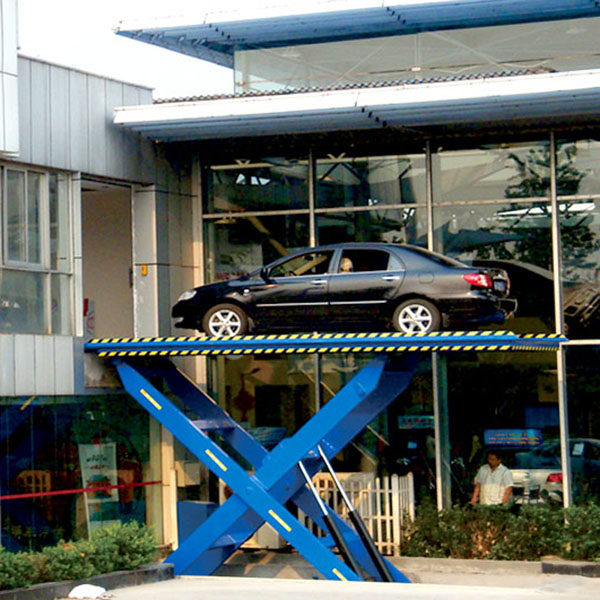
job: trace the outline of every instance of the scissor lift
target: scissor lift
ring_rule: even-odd
[[[228,338],[191,337],[94,339],[86,344],[85,350],[110,359],[117,369],[125,388],[138,402],[232,490],[233,494],[170,555],[176,574],[211,574],[265,522],[294,547],[327,579],[346,580],[380,579],[380,572],[354,530],[331,510],[329,516],[338,526],[352,554],[367,576],[351,568],[330,549],[333,544],[331,536],[317,537],[301,524],[285,505],[289,499],[312,519],[323,531],[327,531],[322,515],[298,466],[301,460],[310,477],[320,471],[323,465],[317,445],[330,460],[409,386],[421,353],[468,351],[553,351],[566,339],[554,334],[517,334],[500,331],[475,331],[408,335],[395,333],[310,334],[239,336]],[[320,354],[325,353],[374,353],[374,358],[290,438],[285,439],[269,452],[175,366],[168,358],[174,356],[236,356],[254,354],[266,357],[290,354]],[[163,378],[170,390],[197,419],[188,418],[152,382]],[[228,446],[254,467],[253,476],[240,466],[227,451]],[[407,578],[386,560],[387,567],[394,581],[409,582]]]

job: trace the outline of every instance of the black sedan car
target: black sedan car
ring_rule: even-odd
[[[176,327],[200,330],[211,336],[230,336],[265,330],[323,331],[328,330],[376,330],[386,328],[410,334],[425,333],[448,327],[502,323],[516,308],[516,301],[508,297],[510,283],[504,270],[473,267],[414,246],[376,243],[347,243],[312,248],[290,254],[254,272],[236,279],[209,284],[184,292],[173,307],[172,316],[177,320]]]

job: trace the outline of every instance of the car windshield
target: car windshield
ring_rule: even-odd
[[[425,249],[420,247],[414,246],[409,246],[407,245],[402,248],[423,256],[440,264],[446,266],[468,268],[467,265],[458,261],[448,257]]]

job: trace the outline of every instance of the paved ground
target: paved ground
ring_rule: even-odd
[[[422,600],[596,600],[600,599],[600,579],[573,575],[543,574],[540,563],[407,558],[394,559],[394,563],[415,583],[405,584],[337,582],[312,579],[318,575],[313,567],[296,554],[282,554],[270,552],[238,553],[213,577],[179,577],[174,580],[128,588],[113,590],[109,593],[114,600],[153,600],[165,598],[176,600],[203,600],[215,598],[219,600],[355,600],[401,599]]]
[[[373,600],[379,599],[446,600],[597,600],[600,596],[600,580],[576,576],[544,575],[544,580],[539,580],[531,587],[500,587],[473,585],[407,584],[320,581],[295,579],[275,579],[227,577],[182,577],[175,580],[110,591],[113,600],[153,600],[167,598],[175,600],[203,600],[215,598],[222,600],[308,600],[320,598],[328,600],[365,600],[366,596]]]

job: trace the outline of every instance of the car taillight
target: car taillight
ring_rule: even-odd
[[[471,273],[463,275],[463,279],[472,285],[479,287],[486,288],[492,288],[493,283],[491,278],[488,274],[482,273]]]
[[[561,472],[559,473],[552,473],[548,475],[547,479],[547,483],[562,483],[563,479],[563,476]]]

